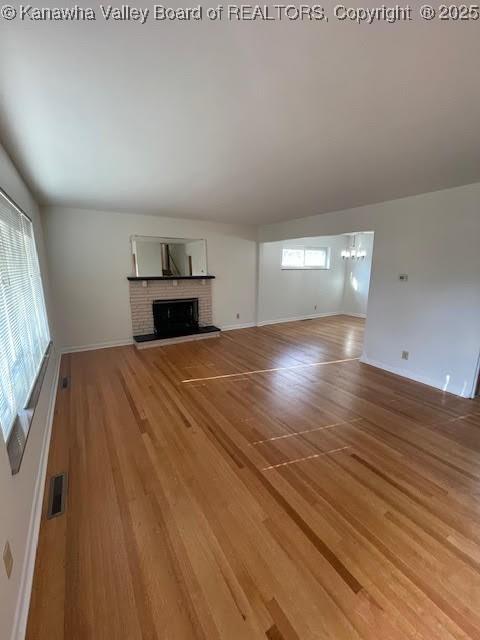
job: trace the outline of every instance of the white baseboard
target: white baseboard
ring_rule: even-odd
[[[244,323],[220,326],[221,331],[228,331],[247,328],[251,328],[257,326],[255,322],[252,322],[248,323]]]
[[[221,331],[228,331],[247,328],[304,320],[343,315],[354,315],[352,314],[345,314],[341,312],[328,312],[326,313],[314,314],[302,316],[295,316],[282,318],[278,319],[261,321],[257,323],[253,322],[225,325],[218,325]],[[62,348],[61,353],[66,354],[87,351],[124,346],[134,344],[133,338],[106,342],[75,346],[67,346]],[[360,315],[357,317],[366,317]]]
[[[62,348],[62,354],[66,354],[71,353],[87,351],[116,347],[125,346],[133,344],[133,337],[132,338],[119,340],[100,343],[77,346],[67,346]]]
[[[346,311],[341,314],[343,315],[360,318],[366,319],[366,314],[356,313],[346,312]]]
[[[399,376],[425,385],[459,397],[470,398],[469,391],[463,391],[454,387],[446,389],[444,384],[440,383],[439,381],[423,375],[411,372],[411,371],[391,366],[381,362],[369,359],[365,355],[361,355],[360,362],[391,373]]]
[[[61,356],[59,352],[54,354],[57,360],[50,393],[46,427],[43,441],[33,499],[27,538],[27,542],[13,627],[11,640],[24,640],[26,632],[33,580],[41,520],[46,474],[56,398],[59,377]]]
[[[284,317],[284,318],[268,320],[259,321],[256,326],[261,326],[292,322],[296,321],[328,317],[341,315],[345,315],[339,312],[328,312],[326,313],[315,314],[300,316]]]

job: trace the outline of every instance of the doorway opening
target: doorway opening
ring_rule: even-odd
[[[259,260],[258,325],[264,325],[332,317],[332,328],[336,325],[341,329],[344,317],[343,327],[346,355],[351,354],[361,355],[363,348],[363,330],[368,311],[368,303],[374,242],[374,231],[352,232],[331,236],[304,237],[260,244]],[[333,315],[338,317],[333,322]]]

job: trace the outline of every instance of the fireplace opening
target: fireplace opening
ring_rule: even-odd
[[[154,321],[154,331],[156,336],[161,337],[174,337],[191,334],[199,329],[199,321],[198,298],[189,298],[187,299],[178,299],[154,300],[152,304]]]

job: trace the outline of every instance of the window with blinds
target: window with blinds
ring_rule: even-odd
[[[26,408],[50,340],[49,330],[41,278],[32,224],[31,220],[0,190],[0,425],[6,442],[19,414]]]

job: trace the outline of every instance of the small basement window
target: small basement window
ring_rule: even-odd
[[[282,253],[282,261],[281,265],[282,269],[330,269],[330,250],[326,247],[305,248],[291,247],[284,247]]]

